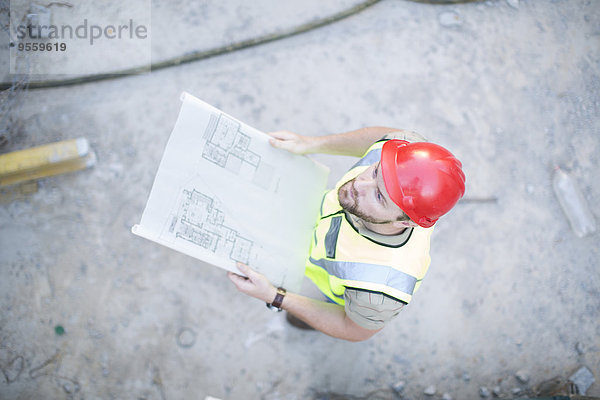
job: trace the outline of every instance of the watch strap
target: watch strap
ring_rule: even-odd
[[[275,298],[271,304],[272,304],[272,306],[280,309],[285,295],[286,295],[286,290],[283,288],[279,287],[277,290],[277,293]]]
[[[286,294],[286,290],[283,288],[279,287],[278,289],[277,287],[277,292],[275,298],[272,302],[273,303],[267,303],[267,307],[272,309],[276,309],[281,312],[281,308],[284,297]]]

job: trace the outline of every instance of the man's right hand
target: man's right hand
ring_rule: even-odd
[[[317,143],[319,139],[318,137],[300,135],[289,131],[282,130],[268,133],[272,138],[268,142],[274,147],[279,148],[297,154],[306,154],[318,152]]]

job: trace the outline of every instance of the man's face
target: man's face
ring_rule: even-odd
[[[379,162],[367,169],[353,179],[343,184],[338,190],[338,197],[340,204],[344,210],[367,222],[375,224],[384,224],[392,222],[400,227],[413,227],[418,225],[409,219],[405,221],[399,221],[399,219],[407,218],[404,213],[390,198],[386,190]]]

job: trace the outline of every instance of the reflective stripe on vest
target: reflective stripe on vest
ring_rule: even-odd
[[[370,150],[367,154],[356,163],[353,165],[351,169],[362,166],[369,166],[377,162],[381,159],[381,148],[377,148],[377,149]]]
[[[412,297],[417,280],[416,278],[408,274],[385,265],[330,260],[324,259],[316,260],[311,257],[310,262],[325,269],[328,273],[346,281],[360,281],[369,284],[385,285]]]
[[[338,215],[338,216],[333,217],[331,222],[330,227],[325,237],[326,256],[330,258],[335,258],[335,251],[340,228],[343,216]]]

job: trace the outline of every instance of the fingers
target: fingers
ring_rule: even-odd
[[[297,141],[292,139],[288,140],[276,139],[269,139],[269,143],[272,147],[283,150],[293,153],[297,153],[296,154],[300,153],[298,149],[298,143]]]
[[[247,280],[248,278],[238,274],[228,271],[227,274],[228,278],[233,281],[242,280]]]
[[[269,144],[273,147],[278,149],[287,150],[288,145],[284,141],[276,139],[269,139]]]
[[[247,277],[231,272],[226,273],[229,279],[230,279],[239,291],[256,298],[268,302],[274,298],[277,290],[263,275],[242,263],[235,264],[242,274],[246,275]]]
[[[236,287],[239,291],[246,292],[253,284],[248,278],[228,271],[227,275],[230,280]]]
[[[227,274],[228,279],[232,281],[237,287],[237,284],[246,279],[248,278],[246,278],[237,274],[228,271]]]
[[[254,271],[247,265],[240,262],[237,262],[236,265],[239,270],[245,275],[249,277]]]
[[[277,131],[268,133],[272,137],[269,141],[270,145],[277,148],[293,152],[293,148],[296,144],[298,140],[298,135],[292,132],[288,131]]]
[[[292,132],[284,130],[280,130],[282,131],[267,132],[269,133],[266,133],[274,138],[282,140],[286,140],[293,139],[297,135]]]
[[[233,281],[237,285],[242,285],[253,284],[253,282],[256,277],[257,273],[248,266],[242,263],[238,262],[236,265],[237,267],[243,275],[240,275],[232,272],[228,272],[229,279]]]

